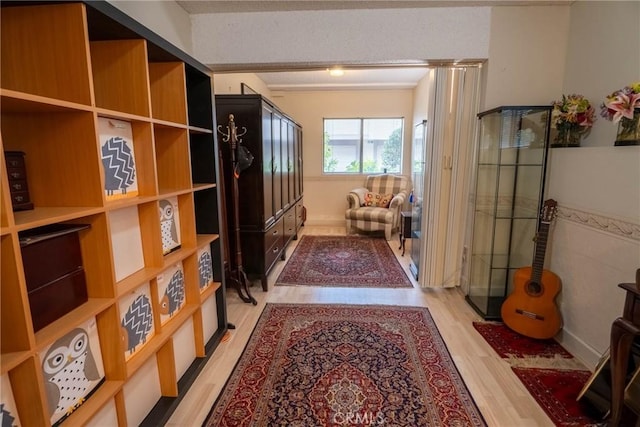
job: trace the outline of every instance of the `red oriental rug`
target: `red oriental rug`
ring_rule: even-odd
[[[412,287],[411,282],[402,268],[385,239],[354,236],[303,236],[276,281],[276,285],[296,285],[338,287],[376,287],[381,288]]]
[[[267,304],[239,361],[205,422],[205,426],[339,426],[352,425],[425,426],[486,426],[485,422],[460,376],[427,308],[372,305]]]
[[[508,361],[513,371],[556,426],[567,427],[575,427],[598,426],[598,421],[588,416],[589,409],[581,405],[576,399],[583,387],[591,377],[591,372],[556,341],[552,339],[544,340],[539,340],[526,337],[515,332],[502,323],[496,322],[474,322],[473,326],[499,355]]]

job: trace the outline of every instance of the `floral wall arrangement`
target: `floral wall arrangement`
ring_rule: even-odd
[[[595,111],[590,102],[582,95],[572,94],[562,96],[562,100],[553,102],[552,121],[552,125],[557,131],[551,144],[552,147],[579,146],[581,138],[590,132],[595,120]]]
[[[618,131],[615,146],[634,145],[640,145],[640,81],[615,91],[606,97],[604,101],[601,105],[601,116],[608,120],[618,124]]]

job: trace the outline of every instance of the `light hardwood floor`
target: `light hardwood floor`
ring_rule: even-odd
[[[434,319],[456,365],[488,425],[503,427],[554,426],[552,422],[529,394],[505,361],[501,360],[473,327],[471,322],[481,319],[465,301],[460,289],[421,289],[413,279],[414,289],[373,289],[272,286],[286,263],[279,261],[268,278],[269,292],[263,292],[258,282],[250,288],[258,302],[257,306],[243,303],[232,288],[227,291],[228,320],[236,326],[228,340],[220,344],[199,376],[168,422],[168,426],[201,426],[239,358],[266,303],[329,303],[407,305],[427,307]],[[345,235],[345,228],[314,227],[304,226],[300,235]],[[404,269],[408,272],[410,240],[407,240],[407,250],[402,257],[396,235],[390,245]],[[287,260],[298,242],[294,241],[287,250]]]

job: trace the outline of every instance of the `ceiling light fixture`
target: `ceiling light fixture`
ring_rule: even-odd
[[[334,69],[330,69],[329,72],[330,76],[337,77],[343,76],[344,74],[344,70],[340,68],[332,68]]]

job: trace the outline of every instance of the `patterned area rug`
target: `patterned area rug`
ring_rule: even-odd
[[[353,425],[424,426],[482,426],[486,425],[452,360],[427,308],[372,305],[267,304],[239,361],[207,419],[205,426],[340,426]]]
[[[281,273],[276,281],[276,285],[296,285],[338,287],[378,287],[383,288],[412,287],[410,280],[406,275],[385,239],[356,236],[303,236]]]
[[[583,407],[576,399],[583,387],[591,376],[591,372],[568,352],[554,339],[538,340],[523,336],[513,331],[501,322],[474,322],[473,326],[500,356],[508,361],[513,371],[556,426],[566,427],[599,426],[598,421],[588,416],[589,408]]]

